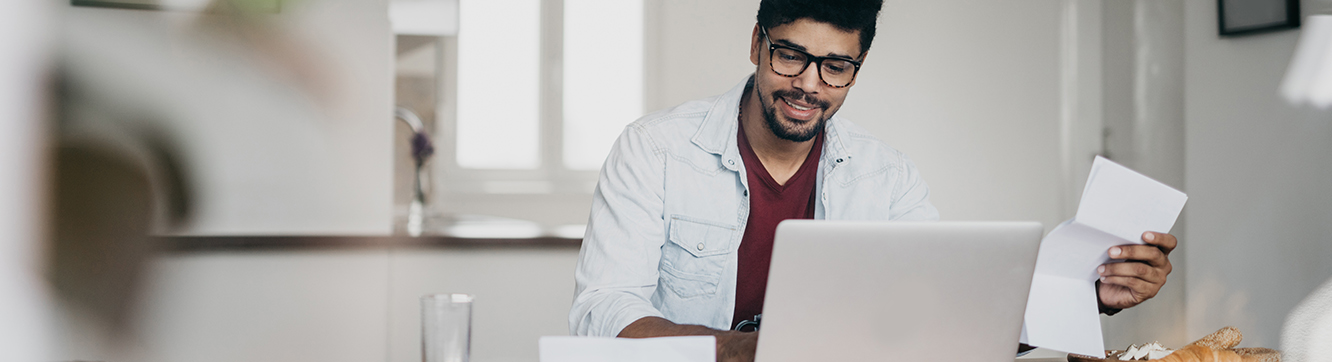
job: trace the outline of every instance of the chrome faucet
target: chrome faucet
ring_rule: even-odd
[[[411,236],[421,236],[423,229],[426,198],[423,185],[425,176],[422,172],[424,164],[434,152],[433,145],[422,121],[413,111],[404,107],[396,107],[394,113],[396,119],[402,121],[408,125],[412,132],[411,145],[411,151],[415,166],[414,176],[414,194],[408,212],[408,217],[406,225],[407,233]]]

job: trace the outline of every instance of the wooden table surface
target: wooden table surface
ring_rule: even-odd
[[[1015,362],[1067,362],[1067,353],[1060,352],[1042,348],[1038,348],[1027,355],[1017,358]]]

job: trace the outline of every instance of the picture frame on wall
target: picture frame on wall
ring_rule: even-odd
[[[1223,37],[1230,37],[1299,28],[1301,19],[1300,0],[1218,0],[1218,13],[1219,35]]]

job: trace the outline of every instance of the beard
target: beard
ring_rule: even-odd
[[[771,97],[772,103],[768,103],[764,97],[759,96],[766,125],[772,133],[781,139],[796,142],[805,142],[813,139],[823,129],[826,122],[831,116],[828,102],[816,98],[802,91],[793,89],[773,91]],[[794,100],[813,105],[823,111],[823,117],[807,123],[813,123],[811,127],[802,127],[803,125],[790,120],[784,121],[778,118],[775,102],[779,101],[779,98]]]

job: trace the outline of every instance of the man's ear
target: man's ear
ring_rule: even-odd
[[[755,66],[759,65],[761,50],[762,40],[759,25],[756,23],[752,31],[751,39],[750,60]]]

